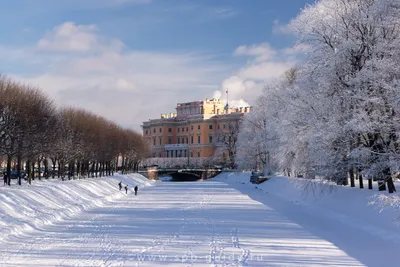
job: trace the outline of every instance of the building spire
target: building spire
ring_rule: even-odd
[[[229,102],[228,93],[228,89],[226,89],[226,97],[227,101],[225,102],[227,102],[224,108],[227,112],[229,108]]]

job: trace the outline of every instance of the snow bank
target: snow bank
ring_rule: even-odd
[[[119,191],[118,184],[121,180],[124,185],[128,185],[129,190],[133,190],[133,186],[143,187],[152,185],[153,182],[139,174],[118,175],[111,177],[84,179],[67,181],[51,180],[45,180],[39,181],[29,186],[22,186],[0,187],[0,242],[9,235],[21,233],[23,231],[31,229],[38,229],[45,224],[50,224],[56,221],[68,218],[86,209],[100,206],[112,200],[125,196],[125,190]]]
[[[212,180],[230,184],[238,190],[242,187],[251,188],[248,195],[263,193],[267,194],[283,201],[290,202],[299,207],[306,209],[311,213],[330,218],[334,221],[341,222],[348,226],[355,227],[366,231],[371,234],[400,243],[399,223],[395,219],[399,211],[397,206],[390,207],[389,205],[384,209],[377,205],[370,205],[378,198],[399,198],[396,194],[389,196],[387,192],[381,192],[377,191],[377,185],[374,183],[374,190],[355,188],[348,186],[338,186],[330,184],[324,184],[319,181],[312,181],[298,178],[292,179],[285,177],[274,177],[264,183],[257,185],[249,182],[250,172],[239,172],[235,173],[227,172],[219,175]]]

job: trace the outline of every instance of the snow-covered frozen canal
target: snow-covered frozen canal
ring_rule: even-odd
[[[19,235],[12,236],[0,247],[0,266],[186,266],[352,266],[378,266],[366,264],[359,255],[368,254],[365,248],[375,249],[380,243],[362,245],[366,240],[350,241],[346,235],[342,235],[343,244],[336,245],[320,233],[332,230],[326,236],[335,236],[340,239],[341,225],[331,225],[322,218],[304,225],[291,219],[287,214],[290,209],[294,216],[300,218],[310,216],[292,208],[296,206],[290,203],[279,203],[276,199],[270,198],[271,206],[259,202],[223,183],[215,182],[197,182],[195,183],[162,183],[140,190],[138,197],[131,193],[100,207],[88,210],[72,218]],[[391,266],[381,262],[383,266]],[[357,251],[353,246],[359,246]]]

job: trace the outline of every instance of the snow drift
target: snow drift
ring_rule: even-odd
[[[24,186],[0,187],[0,225],[1,229],[0,236],[0,241],[12,234],[17,234],[30,229],[40,229],[41,226],[70,217],[77,213],[87,209],[100,206],[109,201],[124,197],[125,190],[119,191],[118,184],[120,181],[126,186],[127,184],[131,191],[136,184],[139,188],[152,185],[152,181],[139,174],[130,174],[126,175],[117,175],[109,177],[85,179],[66,181],[62,182],[58,180],[43,180],[30,186]]]
[[[298,207],[308,210],[309,213],[330,218],[334,222],[342,223],[350,227],[361,229],[370,234],[386,239],[388,239],[400,244],[400,236],[399,231],[400,227],[396,218],[400,210],[395,206],[391,207],[389,205],[383,209],[378,205],[374,205],[376,199],[383,196],[388,197],[389,193],[377,191],[378,186],[374,183],[374,190],[362,189],[323,183],[321,181],[296,178],[289,178],[280,176],[274,177],[266,182],[257,185],[249,182],[250,173],[246,172],[225,172],[211,180],[228,183],[236,189],[263,203],[266,194],[282,201],[289,202]]]

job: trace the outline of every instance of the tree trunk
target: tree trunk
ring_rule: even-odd
[[[11,155],[7,155],[7,181],[8,186],[10,186],[11,176],[11,169],[12,157]]]
[[[31,166],[29,158],[26,163],[26,171],[27,175],[28,183],[31,184],[32,177]]]
[[[363,182],[363,178],[362,174],[359,174],[359,185],[360,189],[363,189],[364,187]]]
[[[56,159],[51,159],[52,161],[52,178],[55,178],[55,174],[56,164]]]
[[[370,177],[368,180],[368,189],[372,190],[373,188],[373,181]]]
[[[97,179],[98,175],[99,167],[99,162],[96,162],[95,172],[95,176]]]
[[[21,185],[22,185],[21,176],[21,169],[22,157],[21,153],[18,153],[17,158],[17,168],[18,180],[18,184]]]
[[[75,179],[75,160],[72,160],[71,163],[71,175],[72,179]]]
[[[64,165],[65,165],[63,160],[59,160],[58,163],[59,167],[58,165],[58,174],[59,178],[61,176],[62,181],[64,181]]]
[[[38,161],[38,179],[41,180],[41,162],[39,158]]]
[[[386,191],[386,181],[383,179],[379,179],[378,182],[378,190],[381,191]]]
[[[126,157],[122,156],[121,170],[121,174],[125,174],[125,158]]]
[[[349,171],[350,179],[350,181],[351,187],[355,187],[355,183],[354,170],[352,167]]]
[[[44,165],[45,171],[44,175],[45,179],[48,179],[49,177],[49,172],[48,159],[46,158],[44,158]]]
[[[89,161],[87,163],[87,167],[86,165],[87,169],[88,178],[90,178],[90,173],[91,169],[90,171],[90,165],[91,165]]]
[[[91,177],[94,177],[95,173],[95,163],[93,160],[92,164],[91,173]]]
[[[35,180],[35,164],[36,163],[32,162],[32,180]]]
[[[390,176],[387,180],[388,187],[388,191],[389,193],[393,193],[397,191],[396,190],[393,180],[392,176],[391,178]]]

